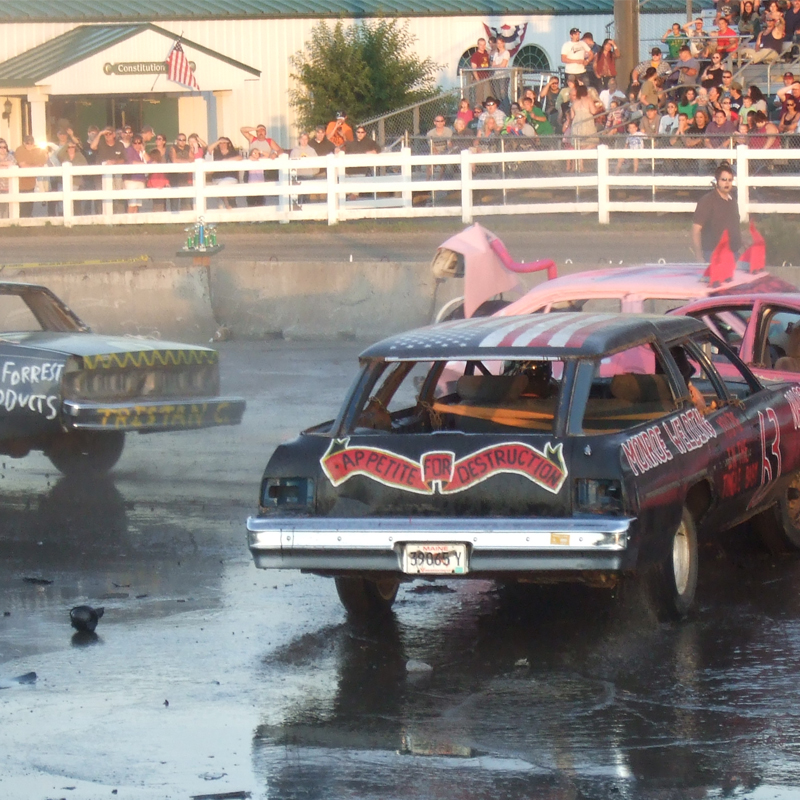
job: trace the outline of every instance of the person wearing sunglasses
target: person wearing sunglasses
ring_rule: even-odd
[[[169,146],[167,151],[170,163],[176,163],[189,164],[194,162],[193,154],[187,140],[187,136],[181,132],[177,134],[174,144]],[[182,187],[191,186],[193,182],[191,173],[186,172],[184,173],[170,173],[170,179],[173,187]],[[173,206],[173,210],[191,210],[193,201],[189,198],[172,199]]]
[[[791,95],[785,98],[782,108],[782,113],[778,125],[779,132],[783,134],[788,133],[794,133],[798,131],[798,123],[800,123],[800,111],[798,111],[798,104],[797,99]]]
[[[0,139],[0,170],[6,169],[17,164],[16,160],[5,139]],[[9,181],[5,178],[0,178],[0,194],[9,193]],[[0,200],[0,218],[7,218],[9,215],[7,203]]]
[[[231,140],[227,136],[222,136],[208,146],[208,151],[213,161],[243,161],[242,155],[238,148],[235,148]],[[232,171],[218,171],[213,173],[212,181],[215,186],[238,184],[239,169]],[[220,200],[226,209],[233,209],[237,207],[237,198],[222,196]],[[258,152],[260,158],[268,154],[270,150],[261,151],[257,147],[249,149]]]
[[[344,145],[343,150],[346,155],[356,155],[374,153],[380,152],[380,149],[375,141],[369,136],[366,128],[362,124],[355,127],[355,137],[352,142],[348,142]],[[348,167],[345,171],[347,175],[351,175],[370,176],[374,175],[374,168],[370,167]],[[358,198],[359,194],[350,194],[346,197],[350,200]]]
[[[716,52],[711,55],[711,62],[700,75],[700,85],[707,90],[713,87],[719,87],[722,83],[722,76],[725,71],[722,62],[722,56],[720,52]]]
[[[783,49],[786,37],[786,30],[782,19],[777,20],[767,17],[764,29],[757,36],[754,47],[742,49],[741,54],[743,58],[754,64],[763,63],[772,64],[779,59]]]

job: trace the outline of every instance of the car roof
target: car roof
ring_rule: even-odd
[[[705,298],[693,301],[683,306],[679,309],[674,309],[668,313],[672,314],[685,314],[700,310],[722,306],[750,306],[756,301],[772,305],[794,306],[800,309],[800,292],[788,292],[786,293],[763,293],[735,294]]]
[[[635,314],[621,314],[568,312],[511,317],[486,317],[448,322],[416,329],[387,338],[366,349],[360,356],[362,360],[405,361],[455,360],[478,360],[542,358],[558,359],[601,355],[656,339],[670,340],[707,330],[703,323],[690,317]]]
[[[502,310],[498,315],[509,315],[529,313],[551,302],[581,298],[622,298],[632,294],[647,298],[680,299],[692,299],[746,291],[758,291],[759,286],[768,291],[797,290],[793,286],[766,272],[752,273],[740,270],[735,271],[732,278],[719,286],[711,286],[704,274],[708,268],[706,264],[644,264],[627,267],[618,267],[585,271],[559,277],[542,283],[532,289],[521,298]]]
[[[42,285],[23,282],[0,281],[0,293],[11,294],[19,293],[25,290],[38,290],[51,291]]]

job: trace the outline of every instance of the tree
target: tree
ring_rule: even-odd
[[[442,67],[428,58],[423,59],[411,49],[416,39],[408,32],[408,22],[402,25],[396,20],[382,20],[357,22],[345,28],[340,20],[332,29],[324,21],[315,25],[305,49],[297,52],[291,59],[292,75],[299,87],[291,92],[290,102],[297,110],[299,125],[306,129],[329,122],[338,110],[345,110],[351,120],[358,121],[389,112],[434,96],[439,92],[434,80]]]

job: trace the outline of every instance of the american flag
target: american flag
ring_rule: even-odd
[[[169,80],[198,91],[199,87],[189,61],[186,57],[179,40],[173,46],[166,60],[168,68],[168,74],[167,76]]]

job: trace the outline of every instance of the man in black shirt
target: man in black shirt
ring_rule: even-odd
[[[730,248],[736,257],[741,249],[741,239],[738,203],[732,193],[733,171],[730,165],[724,164],[718,167],[715,174],[715,187],[701,198],[694,213],[692,231],[693,248],[697,259],[706,262],[710,261],[711,255],[720,241],[724,231],[728,231]]]
[[[326,137],[326,125],[316,125],[314,138],[309,140],[309,146],[312,147],[318,156],[325,156],[334,152],[335,148],[334,144]]]
[[[89,144],[89,148],[94,154],[94,163],[107,165],[120,164],[126,164],[125,145],[117,138],[116,133],[112,127],[108,126],[102,130],[98,132]],[[114,213],[124,213],[126,209],[125,201],[113,200]],[[113,177],[113,190],[123,189],[122,177],[116,173]]]

